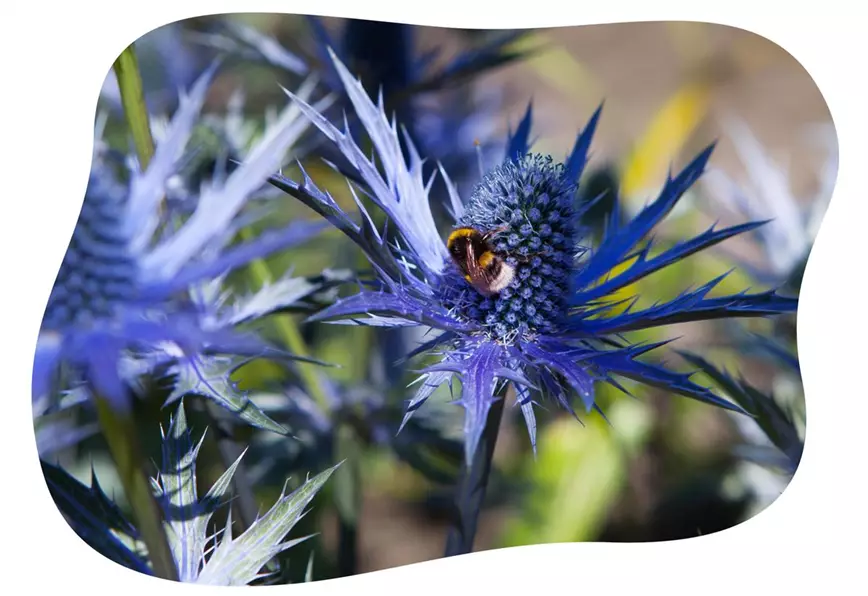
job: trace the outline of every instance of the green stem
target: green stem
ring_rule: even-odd
[[[342,468],[334,477],[334,497],[339,525],[337,567],[338,578],[355,575],[358,561],[357,546],[358,525],[362,499],[361,488],[361,454],[362,448],[353,430],[346,425],[340,425],[336,430],[335,445],[336,461],[344,461]]]
[[[456,517],[447,537],[445,552],[446,557],[464,554],[472,552],[480,514],[485,496],[491,469],[494,451],[503,414],[506,391],[502,391],[500,397],[491,407],[481,439],[470,467],[465,466],[456,496]]]
[[[291,315],[273,315],[272,319],[278,333],[288,349],[298,356],[306,358],[310,356],[308,348],[300,331]],[[324,411],[328,411],[328,401],[322,389],[317,372],[306,363],[299,363],[299,372],[310,395]],[[267,264],[261,259],[256,259],[250,263],[250,270],[255,281],[261,286],[272,281],[273,277]],[[252,234],[247,228],[240,232],[242,239],[247,240],[252,239]]]
[[[154,142],[151,134],[149,117],[145,101],[142,81],[134,46],[130,45],[118,57],[113,66],[116,75],[123,108],[133,139],[142,171],[146,169],[154,153]]]
[[[165,531],[161,512],[152,492],[145,470],[145,459],[142,453],[136,427],[131,418],[114,410],[104,399],[97,397],[96,401],[100,425],[118,470],[121,481],[137,522],[137,526],[146,545],[153,570],[158,577],[178,581],[178,574]],[[140,165],[143,170],[147,167],[154,153],[154,144],[150,129],[150,122],[144,97],[143,87],[134,46],[130,44],[113,63],[125,116],[132,135]]]
[[[147,548],[150,561],[156,576],[165,579],[178,581],[177,570],[165,532],[162,514],[150,486],[145,470],[145,460],[141,448],[136,427],[131,417],[114,411],[110,404],[102,398],[97,397],[96,402],[99,422],[117,468],[122,485],[136,520],[136,525]]]
[[[351,428],[338,424],[335,430],[334,447],[336,461],[347,460],[335,477],[333,504],[337,512],[339,523],[338,576],[350,576],[355,574],[357,559],[357,529],[361,495],[360,460],[362,448],[355,437]],[[277,315],[273,317],[276,329],[287,347],[295,354],[302,357],[309,357],[309,350],[293,318],[289,315],[283,316]],[[327,398],[323,390],[317,372],[304,363],[299,363],[299,373],[310,395],[325,412],[330,412]],[[267,264],[261,259],[252,261],[250,269],[253,277],[258,284],[262,285],[272,281],[272,276]],[[241,230],[242,239],[249,240],[251,236],[249,230]]]
[[[232,507],[236,514],[235,519],[239,525],[238,534],[242,533],[253,524],[259,512],[259,508],[253,491],[253,487],[247,479],[247,475],[243,460],[236,469],[232,479],[233,493]],[[242,447],[233,439],[218,432],[216,436],[216,444],[220,459],[221,473],[228,469],[243,453]],[[219,406],[210,401],[202,400],[206,403],[201,404],[203,412],[209,420],[212,426],[216,429],[219,424]]]

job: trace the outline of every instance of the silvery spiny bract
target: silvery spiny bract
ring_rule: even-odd
[[[320,223],[301,222],[269,231],[254,240],[228,247],[242,223],[244,205],[282,164],[283,156],[309,125],[295,106],[286,107],[230,175],[203,182],[190,197],[190,213],[174,212],[164,199],[170,182],[184,162],[184,154],[217,67],[216,63],[204,72],[180,102],[146,169],[140,168],[134,159],[116,153],[98,140],[82,209],[47,304],[34,362],[33,399],[39,410],[60,391],[86,386],[122,410],[129,406],[127,389],[142,374],[161,368],[179,378],[175,392],[210,384],[223,362],[214,355],[258,356],[271,350],[257,335],[238,331],[238,325],[284,306],[292,289],[280,281],[251,296],[232,296],[219,286],[225,274],[260,257],[304,242],[323,228]],[[65,371],[62,385],[56,384],[58,370]]]
[[[439,354],[441,361],[420,371],[424,381],[409,404],[406,420],[437,388],[458,375],[462,384],[458,402],[465,410],[465,456],[469,464],[477,448],[491,406],[511,382],[535,444],[534,397],[539,396],[553,400],[572,413],[572,395],[578,395],[587,411],[599,410],[594,400],[594,382],[605,381],[626,392],[618,376],[736,411],[743,410],[690,380],[690,375],[639,359],[668,342],[636,345],[623,336],[631,331],[693,321],[731,317],[762,317],[796,310],[797,300],[770,291],[711,297],[722,276],[665,302],[638,309],[607,299],[612,293],[701,250],[762,225],[760,221],[706,232],[654,254],[646,238],[704,171],[713,147],[705,149],[675,177],[669,176],[658,197],[625,224],[615,211],[598,247],[582,247],[582,211],[573,202],[600,112],[594,113],[564,164],[529,152],[530,109],[510,140],[505,161],[486,175],[465,204],[443,167],[439,168],[449,192],[456,227],[469,225],[490,236],[494,255],[514,267],[515,273],[508,287],[493,298],[477,295],[455,266],[432,214],[428,196],[433,180],[423,180],[423,159],[405,134],[402,148],[397,123],[388,121],[381,102],[374,104],[357,79],[331,54],[349,98],[373,145],[375,159],[366,157],[345,124],[343,132],[301,98],[290,96],[318,129],[338,147],[364,185],[357,185],[388,217],[391,234],[398,234],[396,245],[388,243],[358,199],[361,220],[353,220],[305,172],[300,182],[279,175],[271,182],[308,205],[351,238],[364,251],[377,275],[365,288],[316,314],[312,320],[344,319],[356,324],[394,327],[427,326],[434,337],[408,355]]]
[[[726,131],[748,176],[747,184],[743,186],[720,171],[711,172],[703,182],[717,211],[731,213],[751,219],[767,218],[773,220],[749,236],[762,252],[763,262],[759,268],[737,259],[739,266],[760,281],[766,283],[786,283],[794,289],[798,289],[811,248],[830,199],[838,168],[838,159],[834,126],[828,125],[813,130],[816,144],[821,145],[826,154],[826,158],[819,172],[819,189],[807,201],[795,196],[788,170],[777,162],[744,121],[730,117],[725,122]]]
[[[310,537],[287,539],[288,534],[306,514],[307,507],[339,465],[331,466],[315,476],[306,478],[291,492],[284,486],[279,497],[268,510],[260,513],[240,535],[233,532],[233,518],[231,508],[227,511],[225,528],[215,527],[214,514],[231,503],[230,489],[244,454],[228,464],[217,480],[202,494],[197,475],[198,460],[205,433],[196,442],[188,424],[184,404],[180,403],[166,430],[160,427],[161,455],[156,476],[151,478],[157,504],[163,515],[163,525],[180,582],[208,585],[260,585],[274,582],[275,576],[263,568],[268,561]],[[68,523],[87,544],[111,561],[147,575],[154,575],[152,564],[144,546],[140,529],[103,491],[95,472],[91,471],[91,485],[87,486],[64,469],[43,459],[42,468],[50,492]]]

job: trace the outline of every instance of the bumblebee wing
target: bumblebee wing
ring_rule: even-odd
[[[476,249],[473,242],[468,242],[465,249],[466,265],[467,274],[471,281],[471,282],[476,283],[482,282],[487,283],[489,277],[485,269],[479,264],[479,255],[476,254]]]

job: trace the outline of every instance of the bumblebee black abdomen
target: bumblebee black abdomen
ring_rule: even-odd
[[[447,240],[447,248],[456,265],[460,268],[466,281],[484,295],[489,295],[499,292],[511,282],[514,273],[511,267],[493,251],[486,239],[486,235],[476,229],[466,227],[454,229]]]
[[[482,233],[472,228],[458,228],[451,233],[447,241],[447,248],[451,256],[464,272],[468,274],[468,267],[482,254],[488,250],[485,244]]]

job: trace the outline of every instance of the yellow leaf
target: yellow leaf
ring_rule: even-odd
[[[623,287],[599,299],[600,302],[607,302],[616,303],[623,300],[628,300],[636,295],[637,285],[634,283]],[[608,280],[616,277],[625,271],[636,261],[637,256],[624,261],[612,268],[609,272],[594,283],[592,287],[596,287]],[[606,318],[616,316],[622,314],[631,303],[627,301],[621,304],[611,306],[607,311],[593,316],[590,318]]]
[[[706,115],[710,100],[710,85],[705,80],[688,84],[678,90],[663,106],[653,118],[645,132],[639,139],[625,161],[622,170],[620,186],[623,199],[629,201],[638,199],[651,188],[662,184],[675,158],[683,148]]]

